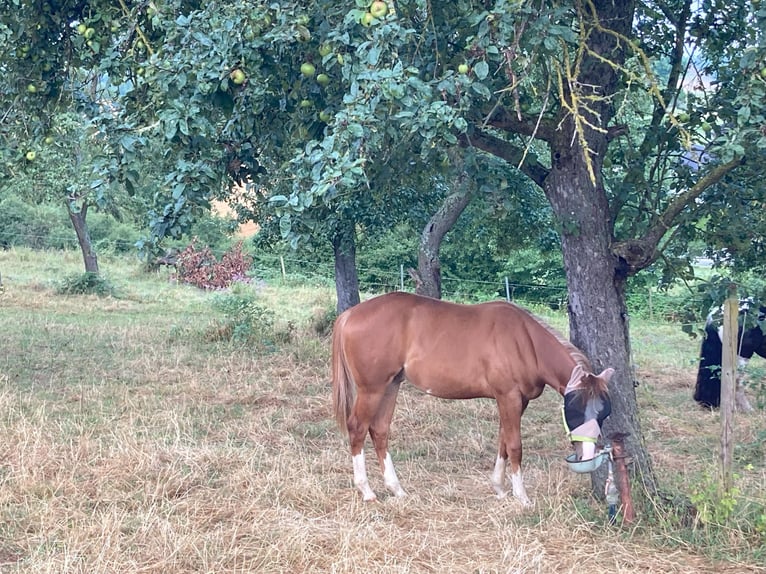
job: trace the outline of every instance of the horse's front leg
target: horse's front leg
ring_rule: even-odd
[[[510,459],[510,476],[513,495],[525,506],[530,506],[531,502],[526,492],[521,471],[522,450],[521,435],[521,418],[528,402],[519,395],[511,395],[497,399],[501,424],[500,428],[498,453],[492,478],[493,486],[499,497],[505,496],[505,474],[507,463]]]

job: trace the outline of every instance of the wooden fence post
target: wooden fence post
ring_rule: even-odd
[[[721,449],[720,453],[722,482],[725,493],[730,491],[732,475],[733,427],[733,417],[737,364],[738,303],[736,284],[731,284],[729,288],[729,294],[724,304],[724,315],[722,345],[721,386],[720,405],[721,427]]]

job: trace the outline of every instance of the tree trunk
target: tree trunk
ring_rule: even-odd
[[[646,450],[639,419],[631,356],[628,314],[625,299],[625,278],[617,272],[618,262],[610,251],[611,232],[604,207],[605,197],[603,188],[594,186],[590,180],[579,150],[568,148],[568,152],[559,152],[560,160],[546,181],[546,192],[557,217],[562,224],[562,249],[569,295],[568,307],[571,341],[591,359],[596,373],[609,366],[617,371],[610,384],[612,413],[605,423],[604,432],[605,437],[617,432],[630,434],[624,440],[627,453],[635,460],[634,469],[650,492],[655,492],[656,488],[650,459]],[[595,493],[603,493],[603,476],[595,475]],[[587,229],[587,233],[577,231]]]
[[[69,217],[74,227],[82,254],[86,273],[90,273],[99,274],[99,269],[97,255],[94,249],[86,222],[88,204],[84,204],[80,210],[76,212],[72,210],[67,200],[66,206]]]
[[[627,275],[619,259],[612,252],[612,224],[608,201],[601,177],[602,162],[608,143],[606,133],[584,127],[585,140],[577,140],[573,120],[569,116],[551,142],[551,170],[544,183],[544,190],[560,226],[563,256],[569,295],[570,338],[591,360],[596,371],[610,366],[617,371],[611,382],[612,413],[605,423],[604,433],[606,437],[616,432],[627,433],[624,443],[628,454],[634,461],[633,470],[649,493],[656,493],[656,482],[640,425],[631,357],[628,315],[625,298]],[[598,85],[604,89],[599,92],[607,96],[614,93],[616,79],[613,69],[602,61],[586,56],[578,80],[581,86]],[[601,23],[608,21],[610,28],[626,35],[632,22],[633,3],[617,5],[608,0],[595,0]],[[594,31],[588,43],[593,52],[621,62],[620,48],[614,36]],[[610,102],[605,98],[595,106],[599,116],[580,111],[593,125],[606,127],[613,114]],[[603,495],[606,470],[594,474],[594,493]],[[585,153],[591,158],[595,182],[591,178]],[[585,141],[590,150],[582,150],[580,141]]]
[[[350,221],[341,221],[332,240],[335,265],[335,277],[337,300],[336,310],[339,314],[360,302],[358,277],[355,258],[355,236],[354,223]]]
[[[473,196],[473,191],[469,186],[469,178],[465,172],[461,172],[455,179],[452,191],[444,200],[441,206],[425,226],[420,238],[418,257],[418,270],[419,282],[417,282],[416,293],[441,300],[441,280],[439,250],[444,237],[454,225],[470,201]]]

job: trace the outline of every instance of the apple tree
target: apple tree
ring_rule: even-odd
[[[552,207],[561,241],[569,292],[570,333],[573,341],[594,361],[596,370],[611,365],[618,372],[612,383],[614,409],[606,430],[630,433],[626,444],[635,457],[638,473],[650,493],[656,490],[650,461],[644,448],[635,393],[625,292],[630,278],[660,260],[678,266],[672,256],[683,255],[685,237],[712,232],[715,226],[701,227],[707,216],[749,200],[762,206],[763,189],[748,184],[744,163],[760,173],[766,139],[764,132],[763,24],[766,11],[749,2],[614,2],[596,0],[552,5],[523,2],[446,3],[400,2],[381,20],[367,18],[365,10],[349,10],[341,33],[329,37],[342,45],[345,56],[342,71],[346,85],[343,103],[323,136],[307,144],[291,162],[292,192],[281,199],[286,214],[301,212],[321,201],[336,206],[375,179],[373,165],[394,158],[397,149],[419,149],[424,166],[456,144],[476,148],[503,159],[535,182]]]
[[[86,217],[89,209],[117,209],[118,191],[136,192],[136,182],[146,170],[138,167],[136,153],[146,139],[124,114],[114,95],[128,91],[138,70],[135,63],[148,13],[146,3],[79,0],[62,4],[48,0],[1,0],[0,5],[0,158],[3,185],[7,190],[23,186],[36,189],[38,198],[61,202],[70,218],[82,252],[86,271],[98,274],[98,260],[89,235]]]

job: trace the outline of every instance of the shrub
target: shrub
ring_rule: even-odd
[[[332,331],[335,319],[337,318],[337,312],[334,305],[323,308],[318,308],[313,315],[310,322],[311,329],[317,334],[321,336],[329,335]]]
[[[212,326],[205,335],[208,340],[229,340],[241,343],[252,343],[266,345],[271,345],[277,342],[284,342],[285,337],[281,334],[277,334],[274,328],[275,316],[273,311],[259,304],[253,291],[240,288],[230,292],[222,292],[215,297],[212,302],[213,308],[222,314],[223,318]]]
[[[109,281],[98,274],[87,272],[65,277],[57,287],[56,292],[63,295],[76,295],[91,294],[103,297],[116,295],[115,289]]]
[[[176,262],[176,271],[178,281],[204,289],[223,289],[237,282],[248,282],[247,272],[252,264],[252,257],[242,252],[242,242],[237,243],[232,249],[224,253],[220,261],[217,260],[211,249],[207,246],[201,249],[196,249],[196,237],[178,256]]]

